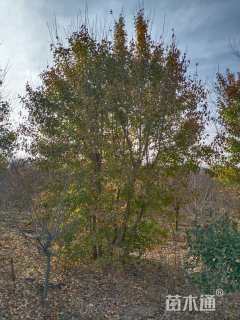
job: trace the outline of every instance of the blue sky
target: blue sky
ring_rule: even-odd
[[[180,48],[187,53],[192,62],[192,69],[195,70],[194,63],[199,62],[198,72],[201,78],[212,88],[217,70],[224,72],[228,67],[234,71],[238,71],[240,60],[233,53],[230,43],[239,44],[240,49],[240,38],[239,34],[240,24],[240,0],[164,0],[158,1],[150,0],[143,2],[129,0],[125,1],[109,0],[111,1],[95,0],[84,1],[78,0],[16,0],[12,1],[6,0],[0,0],[0,19],[1,23],[0,34],[0,67],[7,67],[8,70],[4,87],[4,96],[10,100],[12,107],[14,120],[18,122],[21,106],[18,99],[18,94],[23,95],[27,80],[35,86],[39,81],[38,74],[46,68],[47,64],[51,64],[50,46],[51,40],[48,26],[52,27],[56,18],[60,33],[65,37],[65,31],[73,30],[78,16],[84,15],[84,11],[87,5],[90,24],[97,26],[99,30],[103,29],[108,30],[112,27],[114,20],[123,9],[127,24],[128,31],[131,35],[133,31],[133,24],[131,19],[139,6],[144,6],[146,15],[152,19],[152,34],[156,40],[162,35],[166,42],[173,28],[174,28]],[[113,15],[108,14],[113,9]]]

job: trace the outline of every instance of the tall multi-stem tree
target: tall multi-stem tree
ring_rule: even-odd
[[[162,207],[161,192],[162,174],[166,169],[170,173],[182,166],[190,169],[197,165],[200,159],[206,112],[206,92],[200,81],[190,77],[188,73],[189,60],[177,48],[174,35],[169,46],[153,41],[148,31],[148,23],[141,9],[134,18],[136,37],[128,43],[123,16],[116,21],[112,42],[105,38],[98,40],[89,33],[86,25],[69,37],[67,45],[59,43],[53,47],[53,65],[41,74],[42,84],[40,88],[34,89],[27,85],[27,94],[24,100],[29,113],[30,130],[34,133],[32,151],[42,166],[48,170],[65,171],[71,175],[69,190],[66,196],[71,214],[79,216],[79,224],[75,229],[75,235],[67,238],[79,250],[88,246],[94,257],[113,252],[115,248],[120,248],[125,253],[151,245],[161,233],[156,223]]]
[[[240,119],[240,74],[235,75],[228,69],[226,75],[218,74],[217,79],[217,86],[218,98],[217,102],[219,121],[221,128],[217,139],[220,144],[219,148],[221,152],[220,163],[217,163],[216,169],[219,176],[223,181],[235,186],[240,190]]]

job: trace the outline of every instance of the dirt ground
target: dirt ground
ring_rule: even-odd
[[[98,320],[107,319],[134,320],[153,319],[157,320],[196,319],[240,320],[240,294],[225,295],[221,297],[216,297],[216,312],[187,311],[175,312],[166,311],[166,295],[172,295],[189,296],[190,294],[198,297],[202,294],[188,282],[186,277],[181,269],[177,269],[165,261],[144,260],[134,260],[126,266],[119,265],[101,267],[94,265],[89,266],[83,265],[77,268],[66,271],[54,270],[49,291],[49,298],[47,306],[43,307],[41,303],[42,276],[44,261],[31,243],[19,235],[13,224],[6,223],[3,218],[1,222],[0,239],[0,320],[6,319],[10,320],[31,319],[64,320]]]

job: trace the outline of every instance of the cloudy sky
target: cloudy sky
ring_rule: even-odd
[[[154,38],[164,37],[166,41],[174,28],[179,46],[187,53],[192,62],[193,70],[195,63],[199,63],[198,71],[200,76],[209,86],[213,88],[215,75],[218,70],[223,71],[229,67],[234,71],[238,71],[240,61],[232,54],[231,43],[240,45],[240,0],[150,0],[143,2],[132,0],[112,0],[108,1],[98,0],[90,0],[86,1],[78,0],[0,0],[0,19],[1,23],[0,36],[0,63],[1,67],[7,67],[8,71],[4,87],[4,94],[11,101],[14,115],[17,122],[19,111],[21,107],[17,98],[19,94],[24,94],[24,88],[27,81],[33,84],[38,84],[38,74],[52,61],[49,49],[51,41],[49,29],[53,29],[54,22],[56,18],[60,32],[64,35],[64,30],[73,30],[77,22],[77,17],[83,16],[87,3],[89,22],[101,29],[109,30],[113,24],[114,18],[123,10],[126,17],[128,32],[132,34],[132,23],[131,18],[139,7],[144,5],[147,16],[152,19],[152,31]],[[108,14],[113,9],[113,15]]]

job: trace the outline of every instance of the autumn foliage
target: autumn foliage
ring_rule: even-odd
[[[106,38],[98,39],[89,33],[86,25],[69,37],[66,45],[60,42],[52,47],[53,64],[41,74],[42,84],[37,90],[27,85],[27,95],[24,100],[29,116],[29,131],[32,135],[33,142],[31,151],[34,158],[44,170],[68,174],[67,192],[61,193],[61,181],[52,181],[48,186],[49,191],[60,190],[60,196],[65,198],[69,220],[75,219],[74,227],[66,235],[60,250],[62,254],[72,258],[110,256],[116,254],[126,256],[133,252],[141,254],[152,246],[161,242],[166,232],[158,221],[164,205],[161,193],[164,176],[173,174],[181,168],[190,171],[197,167],[201,159],[206,111],[206,92],[200,81],[190,77],[188,70],[189,62],[177,47],[174,34],[170,44],[166,47],[163,42],[158,43],[152,40],[148,30],[148,23],[141,9],[135,17],[135,38],[128,42],[124,19],[121,15],[116,22],[112,42]]]

